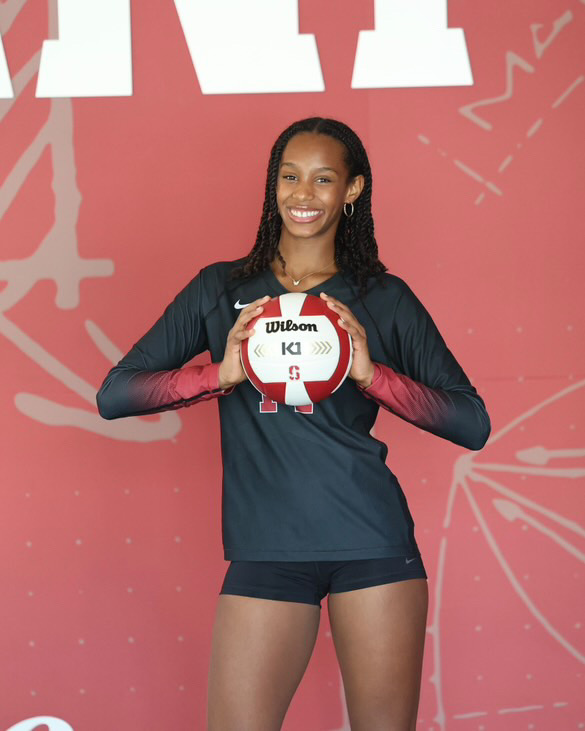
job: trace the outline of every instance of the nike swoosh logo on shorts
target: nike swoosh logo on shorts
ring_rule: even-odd
[[[245,304],[241,304],[239,299],[234,305],[234,308],[237,309],[242,309],[248,306],[249,303]]]
[[[416,560],[417,557],[416,557],[409,559],[405,559],[406,564],[412,563],[411,562]]]

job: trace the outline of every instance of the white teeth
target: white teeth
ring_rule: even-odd
[[[291,209],[291,212],[294,216],[304,218],[310,218],[315,217],[320,214],[320,211],[308,211],[293,209]]]

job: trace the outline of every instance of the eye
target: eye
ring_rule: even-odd
[[[285,174],[281,177],[286,180],[293,179],[295,178],[295,176],[291,174]]]
[[[316,180],[321,181],[323,181],[327,183],[332,182],[329,178],[323,177],[321,177]]]

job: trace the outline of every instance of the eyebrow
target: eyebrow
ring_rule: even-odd
[[[332,168],[328,167],[320,167],[315,170],[315,172],[326,171],[335,172],[333,173],[339,174],[338,171]],[[281,166],[287,165],[293,167],[297,167],[295,163],[289,162],[283,162],[282,161]]]

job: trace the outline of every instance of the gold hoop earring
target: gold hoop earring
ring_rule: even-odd
[[[350,202],[349,204],[351,207],[351,213],[348,214],[346,207],[348,204],[347,202],[345,202],[343,208],[344,213],[346,217],[350,218],[354,213],[354,206],[353,202]]]

